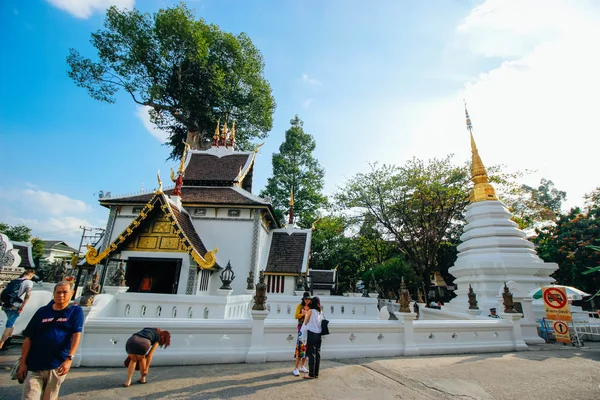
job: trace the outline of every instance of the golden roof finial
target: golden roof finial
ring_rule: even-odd
[[[290,198],[289,205],[292,206],[294,205],[294,199],[293,188],[291,188],[290,193]]]
[[[466,100],[465,103],[465,112],[467,128],[470,134],[472,157],[470,172],[471,172],[471,181],[475,184],[470,193],[470,203],[488,200],[498,200],[493,186],[489,183],[489,179],[484,165],[479,155],[477,147],[472,133],[473,129],[470,117],[467,109]]]
[[[232,146],[235,139],[235,120],[232,125],[232,127],[230,133],[230,140],[232,144]]]
[[[218,139],[220,136],[220,117],[217,122],[215,132],[213,138],[214,139]]]
[[[223,129],[221,136],[222,138],[226,138],[228,130],[227,122],[228,122],[226,118]]]
[[[185,162],[187,157],[187,154],[190,148],[190,145],[184,140],[181,141],[184,143],[184,149],[180,164],[178,171],[178,174],[182,176],[184,175],[185,166]]]
[[[157,178],[159,187],[158,188],[156,192],[158,193],[162,193],[162,181],[160,175],[160,170],[158,170],[157,173]]]

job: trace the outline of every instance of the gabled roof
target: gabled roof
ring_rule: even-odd
[[[287,228],[285,229],[279,229],[273,232],[265,272],[268,275],[297,275],[301,273],[303,268],[308,262],[308,253],[310,246],[311,230],[296,230]]]
[[[269,200],[256,196],[242,188],[236,186],[222,187],[212,187],[202,186],[198,187],[188,186],[182,186],[181,200],[185,208],[191,205],[196,206],[238,206],[242,207],[255,206],[267,209],[267,217],[277,226],[278,222],[274,216],[273,208]],[[117,198],[101,198],[100,204],[106,207],[113,205],[140,205],[148,203],[154,196],[154,193],[143,194]],[[167,195],[171,195],[174,191],[170,189],[163,192]]]
[[[69,246],[66,242],[62,241],[52,240],[47,240],[43,241],[44,246],[44,250],[60,250],[64,251],[77,253],[77,250]]]
[[[225,187],[210,187],[204,186],[196,187],[184,186],[182,188],[181,203],[228,205],[254,205],[269,206],[271,205],[269,201],[253,195],[245,190],[235,186]],[[108,206],[114,204],[146,204],[154,195],[153,193],[143,194],[118,198],[104,198],[100,200],[101,205]],[[170,189],[163,192],[167,195],[171,195],[174,190]]]
[[[127,240],[130,239],[143,222],[150,219],[160,210],[162,210],[175,229],[175,232],[184,243],[185,250],[191,255],[201,268],[206,269],[213,269],[216,265],[216,255],[217,249],[208,252],[202,241],[198,235],[192,223],[188,214],[184,211],[179,210],[161,190],[157,191],[140,212],[115,240],[111,243],[99,254],[96,248],[89,246],[85,257],[87,262],[91,265],[96,265],[112,253],[122,248]]]
[[[235,152],[231,150],[214,147],[205,151],[190,151],[185,166],[185,170],[183,181],[184,185],[189,186],[230,186],[237,185],[249,191],[252,189],[252,180],[253,166],[256,152]]]

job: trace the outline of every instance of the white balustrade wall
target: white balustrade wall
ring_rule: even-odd
[[[164,296],[121,293],[116,295],[101,295],[97,297],[86,318],[81,346],[75,358],[74,366],[121,366],[125,358],[125,343],[132,334],[146,326],[168,329],[172,335],[171,346],[167,349],[157,349],[153,365],[180,365],[246,362],[251,343],[253,325],[260,321],[252,319],[252,311],[248,310],[252,296],[186,296],[184,303],[181,296]],[[370,306],[377,310],[375,299],[361,298],[348,299],[342,304],[325,297],[323,303],[326,309],[334,306],[334,312],[329,314],[331,334],[323,338],[322,355],[324,359],[436,354],[469,353],[522,350],[519,325],[509,320],[456,320],[434,321],[422,320],[412,321],[414,314],[396,313],[398,320],[388,320],[389,314],[386,308],[376,315],[370,314]],[[287,312],[287,305],[295,305],[298,297],[290,296],[295,300],[271,302],[268,318],[264,322],[264,333],[259,351],[264,351],[263,361],[288,361],[292,359],[297,332],[297,322]],[[367,312],[361,316],[356,311],[367,305]],[[203,310],[209,308],[208,318],[204,318]],[[177,308],[176,316],[171,310]],[[125,310],[129,304],[129,315]],[[191,307],[191,318],[187,311]],[[156,315],[160,306],[160,316]],[[342,305],[345,311],[341,314]]]
[[[325,315],[328,320],[346,319],[353,320],[374,320],[378,319],[379,311],[377,305],[378,303],[376,298],[358,297],[328,296],[324,296],[319,298]],[[270,312],[267,319],[294,319],[295,310],[301,300],[301,296],[277,295],[268,294],[266,303]]]
[[[134,293],[119,293],[113,301],[115,303],[113,311],[106,316],[130,318],[150,318],[163,319],[176,318],[199,319],[251,319],[249,312],[252,299],[252,295],[225,295],[219,296],[201,295],[187,296],[166,294]],[[95,298],[102,297],[108,295],[100,295]]]

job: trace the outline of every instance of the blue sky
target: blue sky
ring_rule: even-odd
[[[369,162],[401,164],[413,156],[427,158],[454,153],[458,163],[469,158],[469,143],[464,123],[462,98],[467,97],[481,156],[486,164],[505,164],[507,170],[536,169],[527,182],[534,184],[544,175],[569,194],[568,205],[582,204],[581,195],[599,186],[597,178],[583,178],[585,171],[594,171],[599,140],[597,114],[600,60],[596,55],[600,21],[598,5],[591,1],[449,1],[251,1],[187,1],[199,17],[233,33],[246,32],[265,57],[265,77],[270,81],[277,104],[273,128],[256,164],[255,193],[262,189],[271,171],[271,154],[279,148],[291,118],[298,113],[306,131],[317,139],[316,156],[326,171],[326,193],[331,193],[353,174],[367,171]],[[62,239],[76,245],[80,234],[79,225],[104,227],[107,211],[96,203],[98,190],[121,194],[156,187],[156,169],[162,170],[164,179],[172,162],[167,163],[168,149],[160,144],[161,132],[149,132],[141,111],[123,94],[112,105],[93,100],[67,77],[66,55],[71,46],[90,58],[96,54],[89,42],[90,34],[101,27],[107,4],[135,7],[150,13],[176,2],[147,0],[5,0],[0,3],[0,77],[0,222],[28,224],[43,239]]]

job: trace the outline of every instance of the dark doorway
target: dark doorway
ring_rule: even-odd
[[[181,266],[181,259],[144,258],[129,258],[127,262],[126,282],[129,287],[128,292],[139,292],[143,277],[147,274],[151,278],[152,282],[150,293],[175,294],[177,293],[178,284]]]

